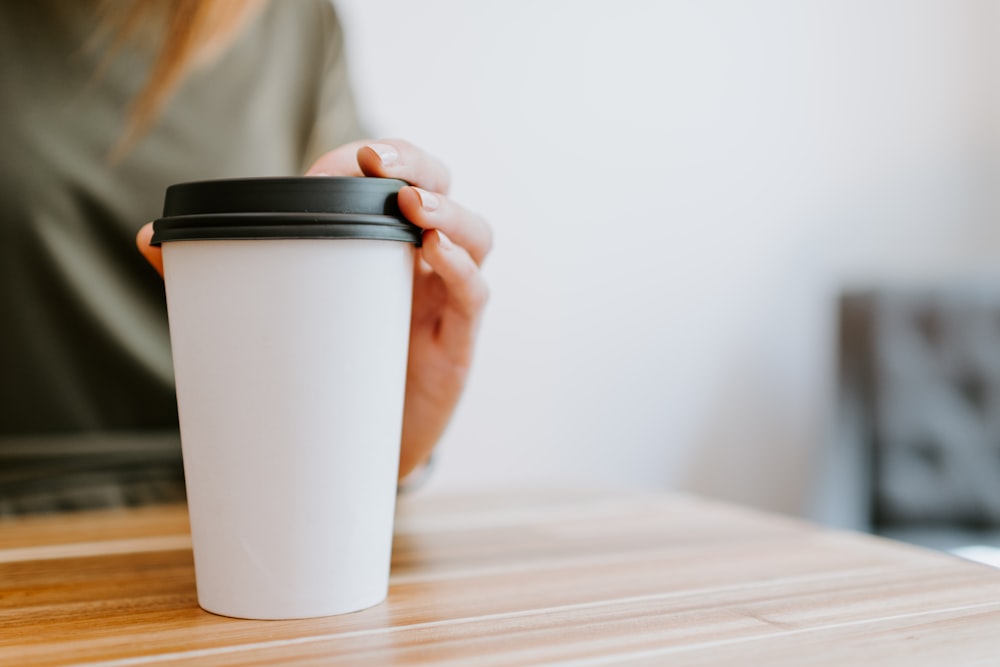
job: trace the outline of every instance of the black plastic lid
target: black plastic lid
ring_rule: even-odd
[[[402,180],[361,177],[295,177],[291,178],[256,178],[202,181],[172,185],[167,189],[162,217],[154,221],[152,245],[173,241],[202,240],[325,238],[374,239],[408,242],[420,245],[423,230],[404,219],[398,208],[397,193],[406,183]]]

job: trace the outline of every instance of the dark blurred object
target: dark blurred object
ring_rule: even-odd
[[[891,289],[849,293],[840,301],[840,376],[838,446],[863,483],[850,485],[867,496],[861,504],[869,530],[945,549],[973,542],[1000,543],[1000,284],[991,287],[957,287],[916,290]]]

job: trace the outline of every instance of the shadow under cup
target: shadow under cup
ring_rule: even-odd
[[[359,610],[380,603],[387,594],[411,311],[414,247],[421,242],[421,230],[401,217],[395,197],[404,182],[392,179],[313,177],[208,181],[173,185],[167,190],[163,217],[154,222],[153,245],[162,245],[166,291],[199,604],[210,612],[243,618],[282,619],[331,615]]]

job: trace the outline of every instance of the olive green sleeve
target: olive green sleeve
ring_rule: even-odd
[[[345,143],[369,137],[359,119],[354,97],[351,87],[345,53],[343,30],[334,9],[330,3],[324,3],[322,18],[325,30],[325,56],[324,65],[318,86],[316,121],[305,154],[305,162],[302,166],[303,172],[322,154]]]

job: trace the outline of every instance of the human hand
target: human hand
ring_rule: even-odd
[[[479,268],[492,246],[492,229],[484,219],[447,198],[450,178],[442,163],[408,142],[394,139],[375,142],[352,142],[324,154],[306,173],[313,176],[366,176],[398,178],[412,184],[400,190],[398,201],[401,212],[410,221],[425,230],[415,265],[412,317],[399,475],[401,479],[426,460],[444,431],[464,389],[471,363],[476,335],[489,290]],[[161,249],[151,246],[152,224],[145,225],[136,236],[140,253],[163,275]]]

